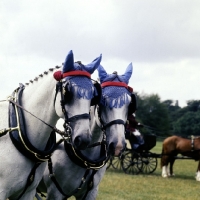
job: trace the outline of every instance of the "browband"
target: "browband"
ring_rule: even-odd
[[[85,76],[89,78],[91,78],[91,74],[85,71],[77,70],[75,71],[73,71],[62,73],[62,71],[56,71],[53,75],[56,80],[59,81],[64,78],[68,76]]]
[[[122,82],[114,82],[108,81],[106,82],[105,82],[101,84],[102,88],[104,87],[111,86],[125,87],[126,88],[131,92],[133,92],[133,88],[127,85],[126,83]]]

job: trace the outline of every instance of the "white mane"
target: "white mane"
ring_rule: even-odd
[[[44,75],[48,75],[50,73],[48,72],[53,72],[58,69],[62,67],[60,66],[55,66],[55,68],[49,68],[49,70],[48,71],[44,71],[44,73],[39,75],[39,76],[34,78],[33,80],[29,80],[29,83],[25,83],[26,86],[28,86],[28,85],[33,83],[34,82],[38,81],[39,79],[43,78]]]

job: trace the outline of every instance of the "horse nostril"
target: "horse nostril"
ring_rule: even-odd
[[[81,137],[79,136],[77,136],[74,141],[75,146],[79,147],[81,143]]]
[[[109,148],[110,151],[114,151],[115,147],[114,143],[110,143]]]
[[[90,142],[90,139],[92,138],[85,136],[86,137],[77,136],[74,140],[74,144],[76,147],[77,148],[81,150],[82,150],[86,149]]]
[[[124,148],[123,147],[122,152],[126,150],[127,148],[127,143],[125,141]]]

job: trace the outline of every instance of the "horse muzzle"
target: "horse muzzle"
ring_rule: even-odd
[[[114,156],[119,157],[123,152],[126,148],[126,143],[124,144],[116,144],[112,143],[110,144],[108,149],[110,154]]]
[[[91,141],[91,136],[89,134],[86,134],[82,135],[75,137],[74,141],[74,145],[76,149],[83,150],[85,150],[90,143]]]

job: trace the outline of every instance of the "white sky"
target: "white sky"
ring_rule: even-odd
[[[129,63],[133,62],[133,74],[129,82],[136,92],[150,94],[158,94],[162,100],[172,99],[173,100],[179,100],[179,106],[185,106],[187,100],[199,100],[200,52],[200,0],[108,0],[36,0],[32,1],[24,0],[0,0],[0,99],[4,98],[11,93],[17,87],[19,83],[25,83],[36,76],[51,68],[61,64],[64,60],[69,50],[73,50],[75,56],[75,60],[80,60],[84,63],[87,64],[102,53],[102,64],[109,74],[116,70],[122,75]],[[96,71],[93,77],[97,77]]]

